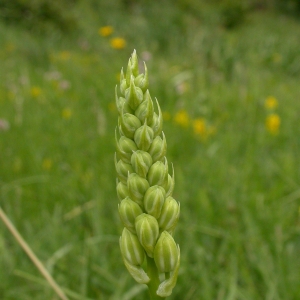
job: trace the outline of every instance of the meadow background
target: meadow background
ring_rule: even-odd
[[[0,0],[0,205],[70,299],[90,300],[94,299],[115,300],[148,299],[145,287],[135,283],[123,265],[118,244],[122,227],[118,216],[113,157],[115,151],[114,132],[117,122],[117,114],[114,102],[114,87],[118,83],[121,66],[126,68],[129,56],[135,48],[141,62],[146,61],[149,70],[151,95],[158,98],[164,114],[164,129],[168,146],[168,161],[174,163],[176,182],[174,196],[181,204],[181,217],[174,237],[181,247],[181,267],[178,282],[170,299],[287,300],[300,299],[300,76],[300,1],[206,1],[186,0],[142,1],[132,0],[96,1]],[[0,221],[0,300],[29,300],[58,299],[4,225]]]

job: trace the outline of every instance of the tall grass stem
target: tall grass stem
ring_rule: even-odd
[[[0,217],[3,222],[11,233],[15,238],[19,244],[23,249],[36,267],[45,278],[49,284],[53,289],[59,297],[62,300],[68,300],[68,298],[44,266],[38,258],[34,253],[26,242],[22,237],[10,220],[0,206]]]

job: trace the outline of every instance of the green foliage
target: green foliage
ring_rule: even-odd
[[[119,248],[119,237],[123,229],[116,209],[115,172],[113,164],[115,147],[114,130],[118,113],[112,93],[118,80],[117,75],[133,50],[137,48],[140,62],[147,60],[152,100],[159,99],[164,119],[164,133],[167,138],[168,160],[174,163],[176,187],[173,197],[181,203],[181,217],[175,232],[176,240],[181,246],[181,266],[176,287],[169,299],[269,299],[280,300],[300,298],[299,275],[300,193],[299,189],[300,171],[299,82],[300,78],[299,47],[300,24],[292,18],[283,17],[266,10],[252,11],[245,23],[236,30],[223,30],[216,19],[220,10],[209,10],[205,4],[200,18],[186,18],[186,12],[182,13],[184,37],[173,37],[177,25],[172,24],[160,33],[166,46],[163,52],[157,51],[156,29],[146,16],[138,13],[134,19],[132,13],[108,0],[99,18],[97,11],[81,9],[84,26],[78,37],[37,35],[22,28],[0,23],[0,205],[62,288],[66,288],[69,299],[122,299],[147,300],[147,289],[135,283],[124,267]],[[38,300],[55,298],[52,291],[3,225],[0,222],[0,300]],[[266,118],[274,113],[279,117],[281,122],[277,133],[273,134],[266,126]],[[122,49],[113,49],[110,44],[111,38],[120,36],[126,40],[127,46]],[[151,151],[157,157],[163,156],[164,140],[162,136]],[[114,33],[104,38],[97,33],[100,26],[112,25]],[[277,98],[277,105],[267,109],[265,101],[268,96]],[[124,195],[124,186],[120,185],[119,193]],[[103,8],[105,3],[99,0],[96,4]]]
[[[294,15],[298,16],[299,18],[300,10],[300,1],[298,0],[287,0],[289,1],[281,0],[277,0],[276,3],[277,6],[279,10],[282,10]]]
[[[66,32],[73,30],[77,26],[77,22],[75,16],[72,12],[71,8],[77,0],[64,0],[60,1],[42,0],[16,0],[12,1],[8,0],[0,0],[0,8],[1,12],[0,17],[8,23],[14,23],[37,32],[43,32],[56,29]]]
[[[236,27],[244,22],[246,15],[246,10],[242,3],[240,1],[230,0],[226,0],[221,2],[221,13],[220,11],[221,16],[221,24],[226,28],[231,29],[235,27]]]

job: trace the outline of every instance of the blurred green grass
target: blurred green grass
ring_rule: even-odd
[[[82,14],[90,17],[82,20],[81,29],[76,34],[64,35],[55,31],[45,36],[0,23],[0,126],[0,176],[1,206],[62,287],[72,291],[71,299],[147,299],[147,291],[135,284],[124,268],[117,243],[121,228],[118,215],[113,158],[114,150],[114,131],[117,121],[117,115],[114,105],[114,90],[121,66],[125,68],[131,52],[136,48],[141,60],[146,60],[149,71],[151,96],[158,98],[165,116],[164,130],[168,144],[168,159],[175,167],[176,184],[174,197],[181,203],[182,214],[175,237],[181,246],[182,262],[178,283],[170,299],[299,299],[300,199],[300,156],[299,97],[300,62],[299,45],[300,24],[293,19],[267,11],[249,13],[245,23],[229,31],[216,24],[213,10],[207,12],[206,18],[199,19],[163,5],[157,10],[129,12],[107,5],[110,13],[103,11],[100,20],[95,12],[82,4]],[[25,299],[57,299],[49,287],[42,284],[40,275],[3,225],[0,225],[0,295],[3,300]],[[266,117],[273,112],[281,118],[278,134],[271,134],[265,126]],[[126,42],[125,48],[113,49],[109,43],[112,37],[122,37]],[[103,37],[98,34],[99,27],[111,25],[115,29],[111,36]],[[271,111],[264,106],[268,95],[277,98],[278,106]],[[201,120],[206,126],[196,134],[193,128],[194,120]]]

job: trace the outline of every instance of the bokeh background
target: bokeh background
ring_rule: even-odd
[[[174,163],[176,183],[174,196],[181,204],[181,217],[174,237],[181,247],[181,267],[178,282],[170,299],[283,300],[300,299],[300,87],[300,1],[268,0],[202,0],[117,0],[113,1],[95,0],[0,0],[0,205],[70,299],[90,300],[94,299],[115,300],[148,299],[145,287],[135,283],[124,267],[118,245],[119,236],[122,229],[118,214],[113,157],[115,150],[114,133],[117,121],[114,93],[121,67],[126,68],[130,54],[136,49],[141,63],[145,61],[149,69],[151,95],[158,98],[164,115],[164,129],[168,146],[168,161]],[[31,300],[58,299],[4,225],[0,221],[0,300]]]

